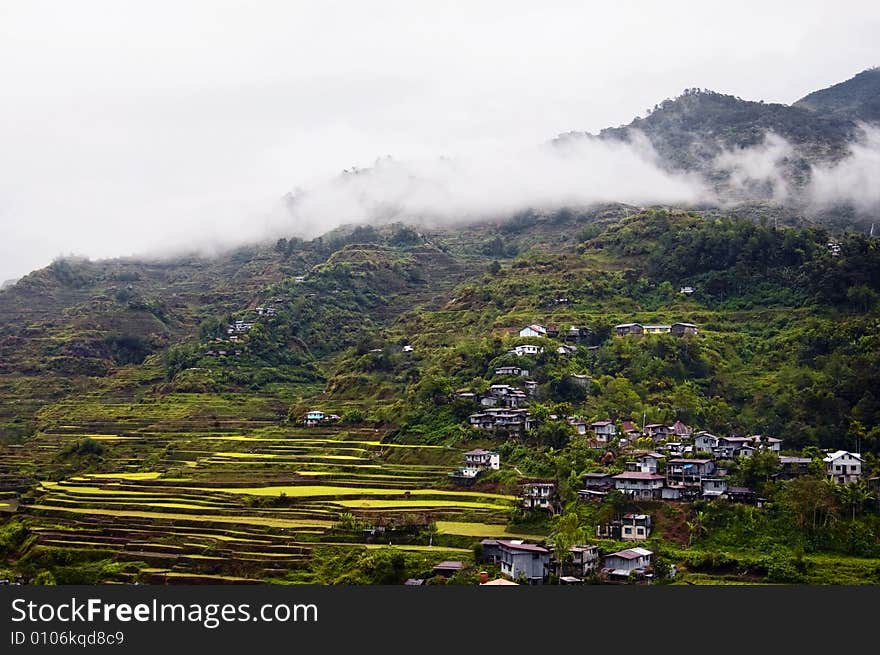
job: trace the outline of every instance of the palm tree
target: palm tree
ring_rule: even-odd
[[[690,547],[695,540],[708,532],[708,531],[704,523],[706,517],[705,512],[701,510],[696,512],[692,520],[687,522],[686,524],[690,532],[688,546]]]
[[[863,480],[859,480],[845,485],[839,485],[836,490],[839,501],[844,505],[850,507],[852,520],[855,520],[857,513],[861,514],[865,504],[875,499],[871,491]]]

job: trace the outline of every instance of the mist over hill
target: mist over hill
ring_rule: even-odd
[[[747,100],[702,89],[688,89],[677,97],[658,103],[644,118],[638,117],[625,126],[603,129],[597,134],[569,131],[540,146],[456,157],[416,160],[379,159],[372,167],[352,170],[309,189],[300,189],[287,195],[284,207],[302,236],[315,236],[330,225],[395,221],[450,224],[493,219],[527,209],[554,211],[563,207],[618,202],[640,205],[662,204],[692,207],[716,206],[725,208],[771,202],[780,212],[791,211],[805,218],[830,225],[868,227],[880,204],[874,181],[880,178],[880,128],[876,123],[880,73],[871,68],[848,81],[814,93],[791,105]]]

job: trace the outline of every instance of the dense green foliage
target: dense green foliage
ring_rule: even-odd
[[[283,582],[398,584],[411,575],[428,575],[440,557],[469,560],[474,538],[430,530],[436,520],[545,536],[559,546],[590,538],[597,524],[627,510],[653,511],[659,526],[649,545],[658,553],[658,580],[675,564],[699,579],[789,582],[874,581],[880,538],[875,490],[855,485],[835,489],[820,479],[822,448],[861,449],[867,477],[878,474],[880,399],[873,387],[880,374],[880,252],[874,239],[807,226],[788,226],[670,210],[607,208],[522,213],[502,226],[480,225],[454,230],[421,230],[398,225],[341,230],[314,241],[284,239],[267,248],[237,251],[205,271],[195,263],[153,267],[65,261],[0,294],[0,305],[23,318],[0,325],[2,438],[17,445],[2,452],[13,500],[22,502],[0,535],[6,566],[46,583],[106,580],[231,580],[255,577]],[[751,487],[767,500],[761,508],[723,503],[633,504],[615,493],[596,505],[576,502],[584,473],[624,471],[627,452],[591,447],[565,419],[684,423],[720,434],[763,434],[784,439],[784,452],[813,458],[812,476],[782,482],[776,454],[724,462],[732,484]],[[472,397],[498,383],[523,389],[525,377],[495,375],[501,365],[527,368],[535,387],[527,402],[537,428],[486,433],[469,426],[468,416],[482,407]],[[461,451],[480,446],[499,451],[503,468],[480,476],[469,499],[442,495],[454,489],[446,474],[461,462]],[[558,518],[517,509],[510,503],[524,477],[556,480],[563,511]],[[245,496],[230,493],[238,487],[316,484],[364,490],[310,503],[288,493]],[[420,528],[411,535],[388,531],[398,548],[363,548],[364,533],[378,522],[414,516]],[[614,325],[628,322],[697,324],[696,335],[616,336]],[[130,536],[164,514],[152,540],[122,548],[100,536],[115,519]],[[272,539],[285,565],[247,564],[262,539]],[[311,408],[338,415],[338,422],[308,430],[301,421]],[[559,336],[519,338],[517,331],[532,322],[559,328]],[[425,505],[401,491],[442,492]],[[228,533],[229,520],[246,522],[247,538]],[[510,349],[529,343],[544,351],[517,357]],[[470,566],[448,582],[472,583],[476,572]],[[834,562],[846,562],[846,573],[830,574]],[[133,478],[83,478],[124,472]],[[228,287],[212,281],[225,270]],[[623,546],[607,541],[603,553]],[[583,330],[567,339],[569,325]],[[238,320],[253,325],[230,331]]]

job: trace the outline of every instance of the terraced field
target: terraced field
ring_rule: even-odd
[[[236,582],[284,578],[290,571],[307,566],[312,549],[319,545],[339,548],[364,547],[365,528],[399,526],[440,522],[431,544],[382,538],[403,550],[437,553],[437,561],[448,557],[467,558],[475,535],[497,528],[500,537],[515,498],[508,495],[449,489],[447,473],[459,463],[461,451],[444,447],[382,443],[382,433],[370,428],[293,428],[254,415],[252,403],[247,420],[229,416],[236,399],[186,398],[185,409],[175,408],[175,397],[158,404],[100,402],[89,396],[51,408],[41,416],[43,430],[27,443],[26,457],[21,448],[5,447],[0,452],[0,471],[17,470],[35,482],[17,509],[35,536],[30,551],[83,553],[133,563],[131,571],[113,576],[118,580],[136,578],[150,582]],[[101,472],[62,474],[65,449],[88,438],[102,447]],[[360,522],[356,529],[340,527],[340,515],[351,515]],[[89,420],[70,419],[88,413]]]

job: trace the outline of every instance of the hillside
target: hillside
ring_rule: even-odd
[[[802,108],[819,115],[834,116],[854,121],[873,122],[880,122],[880,68],[873,68],[864,71],[845,81],[809,94],[795,103],[793,107]]]
[[[548,213],[525,212],[506,221],[446,229],[399,226],[343,228],[311,242],[292,238],[211,260],[58,262],[0,293],[0,331],[3,340],[0,407],[0,508],[7,516],[0,543],[10,573],[74,583],[107,580],[177,581],[392,582],[429,570],[439,559],[469,559],[479,536],[519,535],[542,539],[555,534],[555,521],[515,509],[522,480],[554,479],[569,502],[585,471],[621,471],[630,451],[614,445],[618,463],[602,464],[604,450],[591,448],[562,417],[661,424],[677,420],[720,434],[772,434],[793,454],[861,448],[868,474],[878,474],[880,403],[872,390],[879,373],[880,253],[876,239],[809,226],[773,228],[772,223],[674,210],[606,206]],[[795,510],[751,515],[761,533],[742,537],[740,521],[724,505],[633,503],[630,509],[655,511],[661,526],[651,546],[699,579],[723,580],[726,565],[700,560],[701,549],[721,548],[754,578],[867,581],[880,553],[876,517],[860,514],[808,533],[793,525]],[[488,433],[470,426],[468,417],[481,408],[470,399],[496,383],[522,389],[523,378],[495,372],[506,365],[527,368],[536,387],[527,407],[539,425],[526,433]],[[450,482],[464,450],[489,446],[502,454],[502,468],[463,488]],[[695,336],[617,337],[613,326],[629,322],[695,324]],[[784,507],[791,501],[758,470],[733,463],[734,480],[761,487]],[[521,327],[534,323],[583,328],[577,339],[516,337]],[[698,510],[711,526],[687,554],[679,549]],[[760,550],[773,546],[799,573],[769,571]],[[590,529],[613,505],[575,505],[579,520]],[[314,409],[340,417],[335,422],[305,427],[302,417]],[[394,547],[377,550],[366,534],[379,526]],[[851,524],[866,536],[856,546],[843,535]],[[544,348],[538,355],[509,352],[523,343]],[[794,541],[809,555],[805,563],[794,560]],[[852,573],[832,573],[846,559]]]

